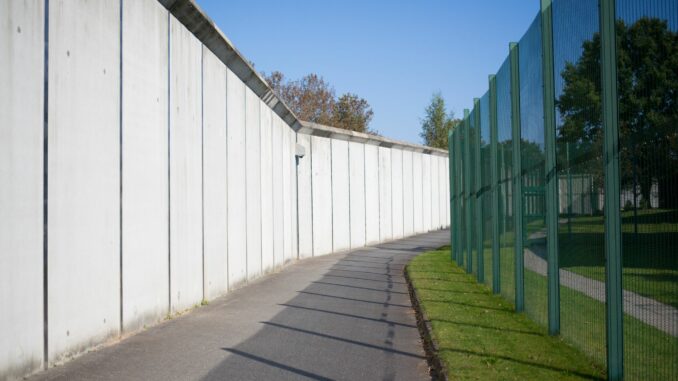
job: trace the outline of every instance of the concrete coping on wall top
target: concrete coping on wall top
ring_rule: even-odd
[[[235,47],[217,26],[195,2],[195,0],[158,0],[168,11],[192,33],[196,36],[201,43],[211,51],[266,104],[287,124],[297,132],[349,141],[361,142],[378,146],[398,148],[404,150],[448,157],[448,152],[444,150],[390,139],[379,136],[355,132],[299,120],[291,110],[274,92],[264,79]]]
[[[446,150],[389,139],[381,136],[357,132],[305,121],[300,121],[302,127],[296,132],[310,135],[331,138],[341,140],[357,142],[378,146],[401,149],[406,151],[410,151],[447,157],[448,153]]]
[[[235,47],[216,25],[193,0],[158,0],[168,11],[192,33],[211,51],[239,78],[283,120],[297,132],[301,127],[300,122],[296,116],[284,102],[277,97],[269,85],[263,78]]]

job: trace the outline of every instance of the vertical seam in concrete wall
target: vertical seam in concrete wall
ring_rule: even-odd
[[[363,181],[364,213],[364,235],[365,238],[362,246],[366,246],[368,241],[367,232],[367,207],[366,174],[366,143],[362,143],[363,149]]]
[[[311,187],[310,191],[311,199],[310,205],[311,213],[311,219],[310,223],[311,229],[311,256],[313,257],[315,256],[314,237],[314,216],[313,209],[314,211],[313,203],[314,199],[313,198],[313,143],[312,145],[313,140],[313,136],[309,134],[309,147],[310,169],[310,183]],[[297,209],[299,206],[297,204]]]
[[[424,170],[424,163],[425,159],[423,158],[428,154],[424,153],[423,152],[420,156],[420,160],[421,182],[421,217],[422,223],[420,227],[420,232],[425,232],[429,231],[425,228],[424,217],[424,176],[423,178]]]
[[[167,165],[167,189],[168,193],[167,205],[168,209],[167,210],[168,222],[167,226],[168,248],[168,315],[171,314],[171,297],[172,293],[171,270],[171,94],[171,74],[172,70],[171,59],[171,51],[172,47],[171,40],[171,13],[167,11],[167,21],[168,54],[167,57],[168,62],[167,83]]]
[[[333,184],[334,180],[333,173],[333,143],[332,139],[329,139],[330,151],[330,188],[331,192],[330,196],[331,214],[331,228],[332,236],[331,240],[332,244],[332,252],[335,252],[334,245],[334,209],[333,188]]]
[[[404,150],[401,150],[401,200],[402,204],[401,208],[402,224],[402,233],[401,237],[405,237],[405,227],[404,223],[405,217],[405,200],[404,187],[405,183],[404,172]]]
[[[415,189],[414,182],[414,159],[415,153],[416,152],[412,151],[411,158],[411,167],[412,171],[411,175],[412,183],[412,203],[413,207],[412,212],[412,234],[414,235],[416,232],[416,225],[415,220],[416,222],[415,213],[415,198],[414,187]]]
[[[270,189],[271,193],[271,217],[272,221],[271,226],[272,226],[271,233],[271,252],[272,258],[271,269],[275,270],[276,266],[275,257],[275,245],[275,200],[273,188],[275,189],[275,168],[274,146],[275,122],[275,118],[277,114],[272,113],[270,120],[270,129],[271,151],[270,155],[271,159],[271,185]]]
[[[119,235],[119,290],[120,306],[119,311],[120,313],[119,330],[121,336],[123,332],[123,310],[124,306],[123,299],[123,6],[124,0],[120,0],[119,7],[119,95]]]
[[[296,204],[295,208],[296,212],[296,231],[297,253],[297,259],[299,259],[299,255],[300,251],[299,244],[300,239],[299,238],[299,184],[298,180],[299,174],[298,175],[299,169],[299,163],[300,159],[296,156],[296,144],[298,144],[298,134],[294,131],[294,136],[295,146],[293,149],[295,161],[295,180],[296,184],[295,188],[296,198]]]
[[[261,149],[262,136],[262,119],[261,102],[257,102],[258,106],[259,134],[259,147],[260,153],[259,158],[259,186],[260,190],[259,199],[260,222],[259,226],[260,232],[259,236],[261,241],[260,246],[260,267],[259,276],[263,275],[264,271],[263,254],[263,226],[264,222],[263,213],[263,198],[264,194],[263,189],[263,183],[262,179],[264,174],[262,169],[263,165],[263,153]],[[272,136],[272,130],[271,133]]]
[[[247,177],[247,108],[247,86],[243,92],[244,102],[244,106],[243,110],[244,114],[244,133],[244,142],[243,146],[245,150],[243,157],[244,164],[245,170],[245,183],[241,185],[245,187],[245,204],[244,202],[245,211],[244,215],[245,241],[245,284],[249,284],[249,271],[248,266],[249,262],[247,233],[248,233],[247,225],[248,207]]]
[[[389,170],[390,182],[390,190],[391,212],[391,235],[390,239],[393,240],[394,236],[393,226],[394,218],[393,208],[394,204],[393,193],[392,195],[393,187],[393,168],[392,156],[393,148],[389,148],[390,162]]]
[[[43,69],[44,73],[43,84],[43,368],[48,369],[48,90],[49,68],[49,53],[48,49],[49,43],[49,0],[44,0],[44,34],[43,38],[44,48],[44,64]]]
[[[201,107],[201,225],[202,265],[202,298],[204,302],[207,296],[206,291],[205,266],[205,217],[204,196],[205,194],[204,189],[205,185],[204,176],[204,62],[205,48],[204,44],[201,44],[201,101],[200,99]]]
[[[348,182],[348,194],[349,198],[348,207],[349,217],[348,215],[348,220],[349,230],[348,228],[349,236],[349,244],[348,246],[351,250],[353,245],[352,241],[351,216],[352,218],[351,201],[352,197],[351,196],[351,146],[350,141],[347,144],[347,148]]]
[[[377,184],[378,200],[377,204],[378,208],[378,240],[379,242],[383,241],[381,229],[381,192],[380,175],[381,169],[380,156],[380,146],[376,146],[377,154]]]
[[[228,192],[230,184],[228,180],[228,163],[229,159],[228,138],[229,133],[228,118],[228,70],[229,69],[225,68],[226,72],[224,77],[225,81],[224,83],[225,99],[224,107],[226,115],[225,116],[225,122],[224,129],[225,127],[226,153],[226,173],[225,173],[227,185],[226,188],[226,213],[225,217],[226,221],[226,231],[224,232],[227,236],[226,253],[226,291],[228,292],[230,288],[230,284],[229,275],[230,268],[228,246],[228,217],[229,211]]]

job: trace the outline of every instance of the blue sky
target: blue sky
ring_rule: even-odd
[[[346,0],[342,1],[196,0],[247,59],[254,62],[256,70],[268,72],[279,69],[289,78],[296,79],[312,72],[319,74],[335,87],[337,95],[347,92],[353,92],[368,100],[375,112],[371,127],[390,138],[419,143],[420,120],[432,94],[439,90],[456,116],[461,116],[464,108],[471,108],[473,97],[481,97],[487,88],[488,75],[497,71],[507,54],[509,41],[518,41],[525,32],[539,9],[539,0],[461,0],[388,1]]]

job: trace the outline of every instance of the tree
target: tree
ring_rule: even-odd
[[[297,117],[303,120],[323,124],[330,124],[332,119],[332,112],[335,101],[335,96],[334,89],[321,77],[312,73],[305,76],[302,79],[294,81],[286,81],[284,76],[281,72],[275,71],[268,76],[264,75],[274,91],[288,106]]]
[[[649,200],[653,183],[658,183],[660,207],[678,207],[678,198],[671,193],[678,191],[678,94],[678,34],[669,29],[666,21],[654,18],[642,18],[630,26],[619,20],[616,26],[618,50],[617,60],[619,125],[620,129],[620,163],[623,187],[629,188],[631,184],[639,184],[642,199]],[[568,63],[561,74],[564,81],[564,91],[556,102],[563,122],[558,135],[559,146],[563,148],[568,141],[571,160],[577,170],[594,174],[598,184],[602,183],[602,144],[600,58],[600,36],[596,33],[591,40],[584,42],[582,55],[576,63]],[[559,153],[559,160],[565,155]]]
[[[350,93],[346,93],[338,99],[334,107],[332,115],[332,126],[353,131],[371,133],[375,134],[375,132],[370,130],[368,126],[373,116],[373,112],[369,104],[365,99],[361,98],[354,94]]]
[[[446,111],[445,102],[440,93],[434,93],[429,104],[425,110],[425,117],[421,121],[421,129],[420,136],[423,140],[425,145],[432,147],[444,149],[448,149],[448,131],[456,126],[460,121],[454,118],[454,113],[450,111],[449,116]]]
[[[274,91],[288,106],[297,117],[302,120],[354,131],[378,134],[374,131],[369,129],[369,124],[373,116],[373,112],[368,102],[364,99],[352,93],[347,93],[336,99],[334,88],[321,77],[316,74],[310,73],[299,80],[289,81],[280,71],[274,71],[269,75],[263,74],[266,80]]]

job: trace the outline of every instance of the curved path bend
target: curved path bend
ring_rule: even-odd
[[[80,379],[113,380],[331,380],[430,380],[427,365],[403,273],[404,265],[417,254],[449,243],[449,230],[442,230],[346,252],[302,260],[231,293],[185,315],[163,323],[111,345],[84,355],[66,364],[36,375],[30,380],[76,380]]]

